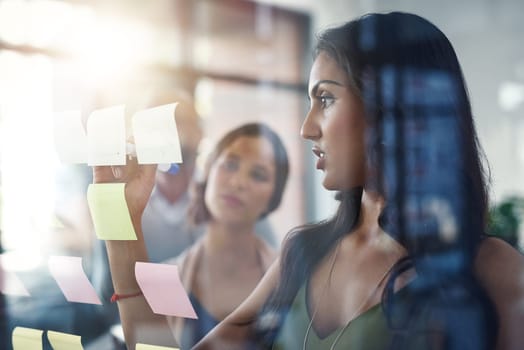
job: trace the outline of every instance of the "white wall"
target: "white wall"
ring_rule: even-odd
[[[492,200],[497,201],[509,195],[516,194],[524,195],[524,154],[524,100],[512,111],[503,110],[498,101],[501,84],[505,82],[516,82],[524,88],[524,22],[522,18],[524,11],[524,0],[464,0],[460,1],[448,0],[390,0],[386,1],[372,0],[264,0],[266,2],[298,10],[311,12],[313,20],[313,33],[332,24],[340,23],[370,11],[383,12],[396,10],[416,13],[430,20],[443,30],[453,43],[463,67],[470,93],[479,136],[490,164],[492,176]],[[331,195],[322,190],[320,184],[316,189],[321,198],[317,202],[316,218],[326,217],[333,209]],[[317,182],[321,178],[316,174]]]

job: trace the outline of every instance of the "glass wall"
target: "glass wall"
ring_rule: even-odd
[[[86,198],[87,188],[92,181],[91,168],[84,164],[66,164],[60,161],[55,144],[55,112],[77,110],[84,126],[90,114],[98,109],[125,104],[127,121],[135,111],[151,106],[151,97],[161,91],[183,91],[193,96],[204,134],[199,150],[197,173],[202,171],[203,161],[215,142],[231,128],[250,121],[261,121],[272,127],[283,140],[290,158],[290,175],[280,208],[268,218],[277,246],[291,228],[306,221],[306,205],[303,143],[298,132],[305,108],[305,53],[308,49],[310,20],[307,14],[248,1],[192,1],[186,0],[146,2],[60,1],[49,0],[31,1],[6,0],[0,2],[0,212],[2,253],[0,263],[2,295],[8,305],[2,313],[2,342],[10,341],[12,329],[17,326],[76,334],[94,349],[114,341],[106,335],[115,319],[116,305],[109,303],[103,291],[103,275],[108,273],[107,259],[99,255],[104,243],[96,238]],[[83,270],[101,298],[102,305],[68,302],[50,272],[49,259],[53,256],[81,257]],[[92,343],[94,339],[105,334],[107,343]],[[44,347],[50,348],[44,335]]]

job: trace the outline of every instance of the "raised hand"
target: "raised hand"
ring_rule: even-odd
[[[93,167],[93,183],[125,183],[125,195],[130,214],[133,221],[140,218],[148,201],[155,182],[156,165],[145,164],[138,164],[136,158],[127,159],[127,164],[124,166],[97,166]]]

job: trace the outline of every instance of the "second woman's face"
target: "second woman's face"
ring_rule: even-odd
[[[308,92],[311,103],[310,109],[302,126],[301,135],[305,138],[313,141],[313,152],[317,157],[316,168],[324,172],[323,186],[329,190],[346,190],[358,186],[363,186],[365,182],[366,159],[365,154],[365,130],[366,124],[363,104],[360,98],[354,94],[350,87],[346,72],[340,68],[334,59],[322,52],[315,60],[310,73]]]
[[[205,202],[213,221],[226,221],[230,223],[254,224],[267,209],[274,190],[276,173],[276,168],[273,149],[270,141],[263,137],[253,137],[241,136],[227,146],[211,166],[207,182],[205,197]]]

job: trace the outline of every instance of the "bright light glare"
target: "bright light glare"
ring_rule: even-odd
[[[524,101],[524,84],[522,84],[511,82],[503,82],[499,88],[499,94],[498,98],[500,107],[506,111],[512,111],[518,108]]]
[[[37,47],[45,47],[52,44],[53,40],[62,32],[71,19],[71,14],[73,9],[71,5],[62,1],[43,0],[35,1],[7,0],[5,1],[0,1],[0,38],[3,40],[12,44],[22,44],[31,45]]]
[[[82,5],[72,5],[62,1],[44,0],[34,1],[12,0],[0,1],[0,39],[10,44],[21,45],[28,45],[38,48],[51,49],[69,56],[78,71],[82,71],[85,83],[100,84],[123,77],[138,66],[153,62],[158,55],[154,48],[154,33],[148,25],[140,21],[100,15],[90,7]]]
[[[99,17],[94,12],[87,10],[77,13],[77,20],[75,26],[69,32],[63,36],[60,46],[62,50],[71,54],[73,59],[79,66],[87,81],[97,83],[111,81],[130,73],[132,69],[151,60],[154,52],[152,48],[152,34],[148,27],[138,22],[125,21],[115,18]]]
[[[213,90],[214,88],[213,83],[211,80],[203,78],[198,81],[195,88],[195,107],[198,113],[202,118],[206,118],[210,116],[212,109],[212,102],[214,92]]]
[[[8,41],[13,44],[21,44],[25,42],[26,33],[27,27],[24,19],[27,18],[25,14],[27,10],[26,2],[21,0],[11,0],[7,1],[0,1],[0,33],[2,40]]]
[[[3,51],[0,55],[0,90],[1,116],[0,139],[0,170],[2,177],[2,239],[6,249],[21,249],[38,254],[48,237],[54,204],[54,169],[56,157],[53,147],[51,114],[52,108],[52,64],[47,58],[39,56],[25,56]]]

